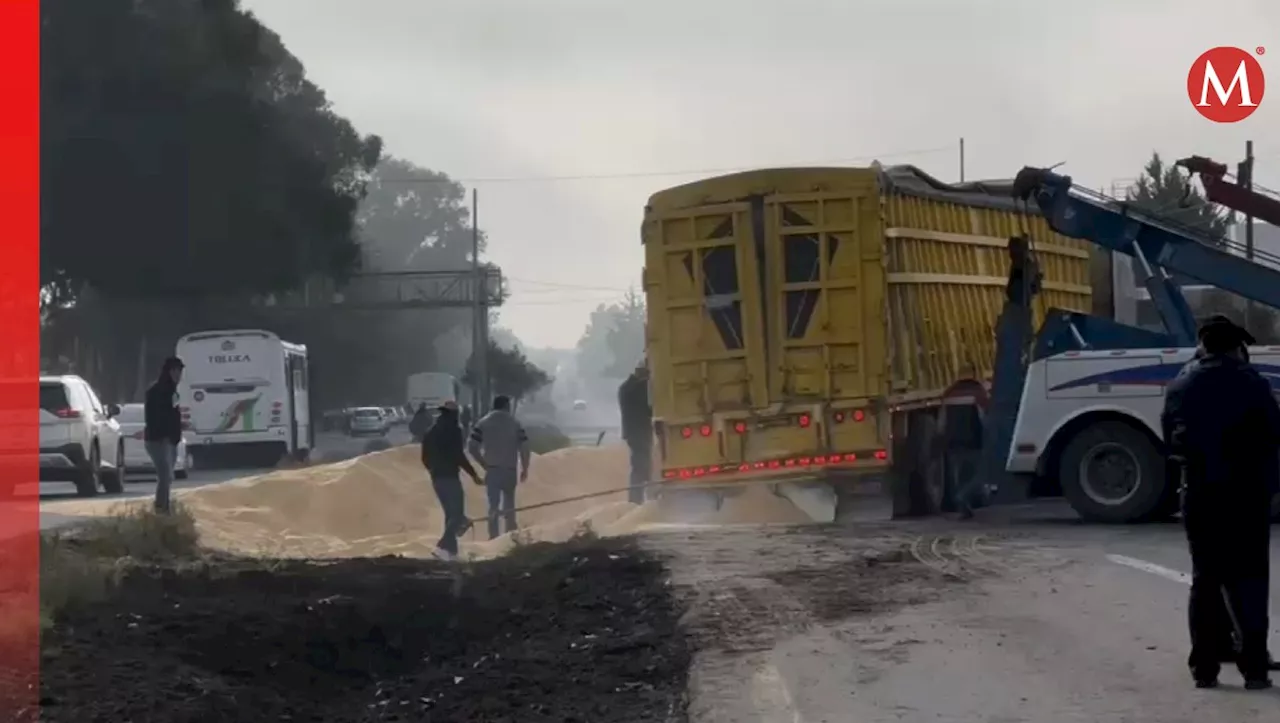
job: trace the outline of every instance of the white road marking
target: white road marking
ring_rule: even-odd
[[[788,687],[779,670],[772,664],[767,663],[756,671],[753,676],[751,689],[752,699],[761,720],[767,723],[806,723],[797,709]]]
[[[1186,573],[1143,560],[1122,555],[1108,554],[1107,559],[1112,562],[1146,572],[1176,582],[1187,585],[1191,584],[1191,576]]]

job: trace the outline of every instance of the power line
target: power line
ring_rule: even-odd
[[[551,287],[547,289],[538,289],[532,291],[546,291],[558,289],[570,289],[625,293],[631,289],[616,287],[592,286],[546,281],[508,276],[505,280],[521,283],[530,284],[543,287]]]
[[[423,178],[419,179],[411,178],[396,179],[374,178],[374,182],[392,184],[433,185],[438,184],[521,183],[627,179],[677,176],[710,175],[732,173],[767,167],[762,165],[745,166],[675,170],[665,170],[563,175]],[[771,167],[816,166],[830,165],[835,166],[862,163],[888,158],[902,158],[954,151],[954,145],[929,148],[884,152],[849,158],[775,164]]]
[[[532,306],[546,306],[563,305],[586,304],[597,304],[606,305],[612,303],[620,303],[621,300],[615,297],[601,297],[597,298],[583,297],[578,298],[570,298],[550,300],[545,299],[541,299],[534,301],[521,301],[517,299],[509,299],[505,300],[500,308]]]

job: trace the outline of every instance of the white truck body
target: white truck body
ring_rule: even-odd
[[[1007,462],[1007,471],[1015,473],[1045,473],[1043,455],[1060,443],[1063,430],[1072,429],[1074,421],[1088,415],[1101,413],[1113,418],[1119,414],[1160,440],[1162,436],[1160,420],[1165,388],[1194,356],[1194,348],[1067,352],[1034,362],[1029,367]],[[1253,366],[1272,382],[1273,388],[1280,387],[1280,346],[1251,347],[1250,356]]]
[[[452,400],[461,405],[469,403],[470,399],[463,399],[461,386],[457,378],[450,374],[439,372],[421,372],[408,377],[406,385],[406,400],[415,412],[420,404],[426,404],[429,409],[434,409],[444,402]]]
[[[189,429],[189,444],[196,449],[211,449],[226,445],[276,445],[285,454],[301,456],[312,447],[307,350],[305,346],[284,341],[271,332],[260,330],[220,330],[188,334],[177,342],[176,355],[184,361],[185,369],[179,389],[179,405]]]

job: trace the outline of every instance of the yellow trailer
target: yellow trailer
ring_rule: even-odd
[[[657,192],[648,200],[643,223],[648,354],[658,456],[663,480],[714,481],[812,479],[816,472],[841,471],[855,478],[918,465],[933,438],[944,401],[955,390],[978,387],[990,379],[995,348],[994,326],[1004,300],[1010,235],[1027,235],[1044,275],[1039,309],[1090,310],[1090,251],[1086,242],[1058,235],[1031,209],[1010,197],[1008,182],[945,184],[910,166],[864,168],[802,168],[758,170],[717,177]]]

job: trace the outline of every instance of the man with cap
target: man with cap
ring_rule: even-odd
[[[178,357],[171,357],[164,360],[157,379],[147,390],[144,401],[144,447],[156,470],[157,480],[154,508],[157,513],[168,514],[171,510],[171,490],[176,462],[177,448],[183,437],[183,424],[180,413],[177,388],[183,374],[184,364]]]
[[[422,438],[421,449],[422,462],[429,472],[434,490],[439,500],[444,516],[444,530],[434,553],[439,559],[455,560],[458,553],[457,538],[471,526],[465,514],[465,498],[459,473],[464,470],[477,485],[483,486],[483,481],[467,457],[464,448],[463,436],[458,417],[458,405],[450,399],[439,406],[437,418]]]
[[[645,486],[650,482],[653,444],[652,409],[649,394],[649,374],[647,364],[643,359],[631,375],[620,386],[618,393],[623,438],[630,450],[630,463],[629,500],[637,505],[645,501]]]
[[[1189,606],[1191,651],[1188,662],[1197,687],[1216,687],[1222,661],[1234,659],[1249,690],[1268,688],[1271,663],[1267,650],[1269,590],[1270,500],[1280,482],[1280,410],[1269,383],[1248,364],[1246,348],[1253,337],[1223,316],[1208,319],[1198,332],[1201,357],[1167,387],[1162,422],[1170,463],[1180,467],[1182,514],[1192,560],[1192,582]],[[1230,650],[1232,623],[1239,638],[1239,651]]]

